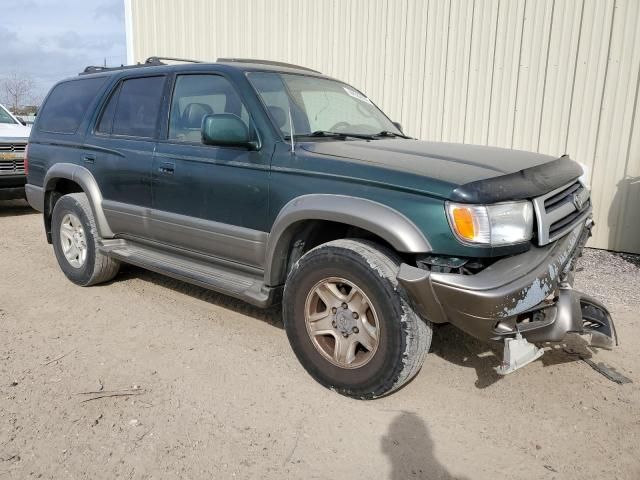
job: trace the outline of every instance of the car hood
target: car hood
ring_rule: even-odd
[[[406,174],[411,174],[410,187],[417,187],[426,192],[463,201],[499,201],[503,199],[529,198],[547,192],[581,175],[581,168],[567,157],[560,158],[531,152],[475,145],[395,139],[384,139],[368,141],[326,141],[300,144],[302,148],[315,154],[356,162],[364,166],[382,168],[389,173],[396,172],[403,174],[398,180],[406,185],[408,181]],[[433,184],[438,185],[433,192]],[[494,191],[499,184],[498,192]]]
[[[4,141],[8,139],[12,140],[16,140],[18,139],[26,141],[30,134],[30,128],[22,125],[12,124],[8,124],[0,123],[0,142]]]

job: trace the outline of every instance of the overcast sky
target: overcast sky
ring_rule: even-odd
[[[104,61],[111,65],[126,63],[124,12],[124,0],[0,0],[0,77],[16,72],[30,76],[36,83],[37,95],[44,96],[53,83],[63,78],[76,75],[88,65],[102,65]]]

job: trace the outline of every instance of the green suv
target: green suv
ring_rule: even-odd
[[[27,195],[31,206],[43,212],[46,234],[64,274],[77,285],[88,286],[114,279],[122,262],[136,265],[242,299],[262,308],[281,303],[285,328],[294,352],[306,370],[323,385],[355,398],[374,398],[394,391],[418,374],[431,344],[433,324],[451,323],[478,339],[503,345],[505,359],[497,371],[505,375],[542,355],[541,342],[561,342],[568,333],[586,334],[595,346],[610,347],[616,342],[611,317],[603,305],[571,288],[574,266],[593,225],[589,192],[580,179],[583,169],[571,159],[489,147],[419,141],[406,136],[367,96],[349,85],[303,67],[259,60],[221,59],[216,63],[184,62],[170,65],[156,56],[141,65],[111,69],[93,67],[54,86],[44,102],[29,141]]]

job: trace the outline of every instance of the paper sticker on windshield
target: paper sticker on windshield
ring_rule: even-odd
[[[343,87],[346,93],[351,96],[359,100],[369,104],[372,105],[372,103],[367,97],[356,91],[346,87]]]

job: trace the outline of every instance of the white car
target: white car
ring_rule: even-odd
[[[31,128],[24,125],[2,105],[0,105],[0,200],[23,198],[25,197],[24,186],[26,182],[25,163],[25,152]]]

